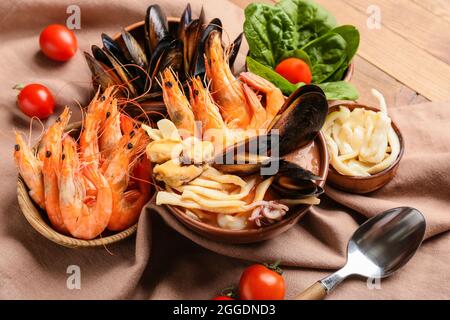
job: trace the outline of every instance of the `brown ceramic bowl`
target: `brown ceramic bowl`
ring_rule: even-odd
[[[338,173],[330,163],[329,168],[327,183],[328,184],[338,189],[348,192],[359,194],[365,194],[377,190],[381,188],[395,177],[400,161],[404,153],[405,147],[404,140],[400,131],[394,122],[392,122],[392,126],[398,137],[400,142],[400,152],[394,163],[389,167],[384,170],[369,177],[346,176]],[[341,103],[330,107],[329,113],[333,112],[339,109],[339,106],[345,106],[351,110],[358,108],[362,108],[374,111],[380,111],[376,108],[356,103]]]
[[[186,214],[184,210],[178,207],[167,205],[166,207],[171,211],[178,220],[188,228],[201,235],[209,239],[219,242],[234,244],[253,243],[273,238],[293,227],[308,211],[311,205],[301,205],[291,208],[283,219],[271,225],[255,229],[237,230],[229,230],[218,227],[199,221],[195,220]],[[314,142],[318,149],[318,175],[324,179],[317,184],[323,187],[328,173],[329,163],[329,159],[324,137],[321,132],[316,138]]]
[[[129,237],[135,233],[137,229],[137,223],[127,229],[120,232],[111,232],[107,230],[97,238],[90,240],[85,240],[74,238],[74,237],[62,234],[54,230],[49,221],[46,212],[39,207],[30,197],[28,188],[20,175],[19,176],[17,182],[17,192],[18,202],[23,214],[32,227],[38,232],[46,238],[60,245],[71,248],[93,247],[104,246],[120,241]],[[66,131],[71,131],[71,135],[78,135],[81,124],[82,123],[79,122],[75,123],[69,124]]]

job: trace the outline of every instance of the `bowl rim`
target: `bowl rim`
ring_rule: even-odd
[[[344,175],[335,170],[330,161],[329,165],[329,171],[333,175],[344,178],[353,180],[362,181],[367,181],[381,177],[387,174],[396,168],[401,160],[404,154],[405,150],[405,142],[402,134],[399,128],[391,118],[391,125],[397,135],[399,139],[400,145],[400,150],[399,154],[394,162],[390,166],[383,170],[375,174],[368,176],[368,177]],[[375,107],[355,102],[341,102],[330,106],[329,109],[328,114],[335,111],[341,106],[345,106],[352,110],[356,108],[361,108],[373,111],[380,112],[380,109]]]
[[[304,205],[304,208],[290,213],[285,218],[270,225],[252,229],[234,230],[217,227],[201,221],[198,221],[190,217],[180,208],[170,205],[163,205],[168,209],[175,214],[176,218],[182,220],[183,223],[187,223],[191,226],[195,228],[201,229],[205,232],[211,234],[227,236],[256,236],[275,230],[291,223],[297,218],[305,214],[313,205]],[[323,168],[321,168],[322,174],[320,175],[323,179],[317,184],[322,187],[325,185],[329,170],[329,154],[326,145],[325,139],[322,133],[320,131],[314,140],[315,143],[319,142],[321,146],[320,149],[323,150],[320,154],[322,158],[320,160],[323,164]]]
[[[103,246],[117,242],[127,238],[134,234],[136,232],[138,223],[135,224],[126,229],[104,237],[101,236],[101,233],[98,237],[89,240],[79,239],[72,236],[63,234],[55,230],[45,218],[45,209],[41,209],[31,198],[28,187],[20,174],[19,173],[17,180],[17,199],[22,213],[33,228],[46,238],[60,245],[71,248],[86,247],[94,247]],[[81,121],[79,121],[67,124],[66,132],[81,127]]]

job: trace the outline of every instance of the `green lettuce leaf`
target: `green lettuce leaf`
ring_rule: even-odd
[[[334,16],[322,7],[312,1],[306,0],[282,0],[275,5],[275,7],[280,8],[289,16],[289,18],[295,27],[296,32],[294,33],[292,41],[296,48],[299,48],[307,44],[307,43],[331,30],[337,25]]]
[[[324,35],[310,42],[301,49],[308,54],[311,61],[312,83],[320,83],[327,79],[341,67],[345,62],[347,58],[347,43],[341,35],[333,32],[329,32]]]
[[[290,50],[295,49],[295,45],[292,42],[295,30],[293,25],[284,11],[275,7],[263,4],[254,3],[249,5],[245,10],[245,20],[244,24],[245,36],[249,45],[250,56],[267,66],[275,67],[275,64],[278,60],[283,52]]]

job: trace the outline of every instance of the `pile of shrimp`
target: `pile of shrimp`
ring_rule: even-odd
[[[255,131],[267,129],[278,113],[285,100],[281,90],[270,82],[259,76],[250,72],[242,72],[237,79],[233,74],[228,63],[227,53],[223,49],[219,33],[212,32],[208,42],[205,59],[207,87],[199,76],[191,79],[188,96],[183,90],[176,75],[171,69],[165,69],[161,74],[161,85],[163,93],[163,98],[170,118],[184,136],[194,135],[199,136],[195,121],[201,122],[201,137],[205,140],[209,140],[208,136],[213,136],[212,131],[223,131],[227,135],[240,130]]]
[[[26,143],[20,133],[15,132],[16,143],[14,150],[14,158],[21,176],[29,189],[30,196],[38,206],[45,210],[54,229],[59,232],[81,239],[92,239],[98,237],[107,229],[113,231],[121,231],[136,223],[143,207],[150,200],[151,189],[149,183],[151,176],[151,165],[144,155],[149,139],[143,129],[136,127],[132,119],[120,112],[115,94],[117,89],[109,87],[102,94],[98,92],[90,103],[85,114],[80,134],[77,141],[65,132],[71,115],[70,109],[66,107],[60,116],[44,133],[38,147],[34,149]]]

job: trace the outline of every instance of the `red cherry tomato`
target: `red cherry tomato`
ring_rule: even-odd
[[[213,300],[236,300],[232,298],[227,296],[219,296],[212,299]]]
[[[292,83],[295,84],[299,82],[302,82],[306,84],[310,84],[312,79],[311,71],[307,63],[300,59],[296,58],[287,58],[279,63],[276,67],[275,71]]]
[[[243,300],[280,300],[284,299],[285,293],[285,285],[284,278],[278,273],[261,264],[256,264],[247,268],[242,274],[239,285],[239,297]]]
[[[36,117],[40,119],[44,119],[48,118],[52,113],[53,115],[55,105],[53,96],[48,88],[40,84],[29,84],[22,89],[19,94],[17,99],[18,105],[21,111],[25,114],[30,117]]]
[[[53,24],[48,26],[41,32],[39,40],[41,50],[45,55],[51,59],[58,61],[66,61],[70,59],[75,53],[77,49],[77,40],[73,32],[65,26],[56,24]]]

